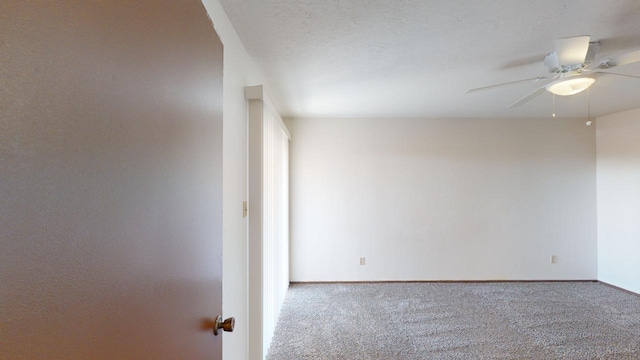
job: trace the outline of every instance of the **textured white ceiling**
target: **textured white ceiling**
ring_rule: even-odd
[[[497,83],[548,75],[547,68],[543,64],[544,55],[552,51],[554,38],[590,34],[593,41],[600,41],[601,47],[596,59],[616,55],[640,48],[640,1],[634,0],[492,0],[446,0],[440,1],[410,0],[220,0],[250,55],[266,76],[268,91],[284,117],[548,117],[552,111],[552,95],[546,93],[519,108],[507,109],[509,105],[542,84],[526,83],[480,93],[464,94],[468,89]],[[599,79],[591,89],[591,115],[603,115],[640,106],[640,79],[610,77]],[[587,116],[587,92],[570,97],[556,97],[556,112],[563,117]],[[640,76],[640,63],[615,68],[615,72]]]

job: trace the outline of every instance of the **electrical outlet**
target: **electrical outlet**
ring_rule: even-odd
[[[553,255],[551,255],[550,258],[550,263],[554,264],[557,263],[557,256]]]
[[[360,257],[360,265],[363,265],[361,266],[365,265],[365,257]]]

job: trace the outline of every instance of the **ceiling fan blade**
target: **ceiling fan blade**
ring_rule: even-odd
[[[640,79],[640,76],[636,76],[632,75],[623,74],[608,72],[596,72],[592,75],[599,77],[607,75],[621,76],[624,77],[635,78]]]
[[[621,55],[613,58],[607,59],[599,64],[596,68],[602,69],[606,69],[618,66],[621,66],[629,64],[640,61],[640,49],[632,52]]]
[[[517,107],[529,101],[543,93],[545,91],[545,87],[544,86],[537,89],[525,96],[520,99],[516,102],[512,104],[507,108],[510,108]]]
[[[589,61],[590,62],[594,60],[596,55],[600,52],[600,42],[596,41],[597,42],[590,42],[589,45],[587,53],[585,57],[585,61]]]
[[[471,89],[466,91],[466,93],[472,93],[487,90],[496,88],[506,86],[512,85],[525,82],[537,82],[543,80],[547,80],[550,78],[544,77],[534,77],[536,78],[532,78],[520,80],[509,82],[492,85],[478,88]]]
[[[526,66],[530,65],[539,64],[540,60],[545,58],[546,54],[538,54],[536,55],[526,56],[506,62],[497,68],[500,70],[504,70]]]
[[[584,63],[589,48],[590,36],[584,35],[586,36],[580,36],[565,38],[560,38],[555,40],[555,51],[558,57],[559,63],[562,66],[575,65]]]

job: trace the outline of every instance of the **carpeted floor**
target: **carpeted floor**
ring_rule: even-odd
[[[568,283],[376,283],[354,284],[292,284],[285,301],[267,359],[271,360],[394,359],[640,359],[640,297],[595,282],[572,282]]]

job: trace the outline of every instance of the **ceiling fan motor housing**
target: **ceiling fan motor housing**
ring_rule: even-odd
[[[544,64],[549,68],[549,73],[559,74],[563,74],[575,72],[580,72],[586,67],[587,63],[576,64],[568,65],[563,66],[559,64],[557,55],[555,52],[551,52],[546,56],[544,60]]]

